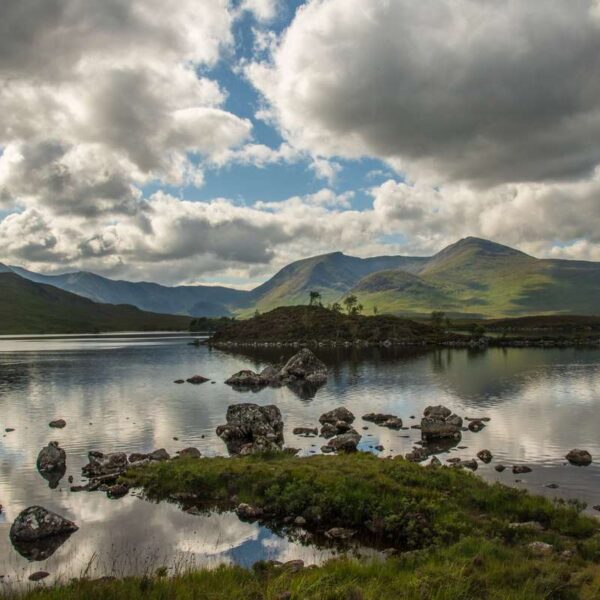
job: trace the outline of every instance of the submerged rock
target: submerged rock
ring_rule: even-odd
[[[56,419],[58,420],[54,420],[49,423],[49,427],[53,428],[57,428],[61,429],[65,427],[67,423],[64,419]]]
[[[485,423],[481,420],[474,420],[469,422],[468,429],[473,432],[478,432],[485,428]]]
[[[507,468],[504,465],[500,464],[494,467],[497,472],[502,472]]]
[[[592,456],[588,451],[579,449],[573,449],[566,455],[566,459],[572,464],[579,466],[589,466],[592,462]]]
[[[513,474],[524,474],[532,472],[531,468],[524,465],[514,465],[512,469]]]
[[[37,582],[42,580],[50,576],[50,573],[49,573],[45,571],[38,571],[29,575],[28,579],[33,582]]]
[[[194,375],[186,380],[188,383],[196,385],[204,383],[208,381],[209,381],[209,379],[205,377],[198,375]]]
[[[368,422],[372,422],[383,427],[394,429],[402,429],[403,423],[401,419],[395,415],[388,414],[374,413],[370,413],[362,416],[363,420]]]
[[[311,437],[313,436],[317,436],[319,432],[317,428],[298,427],[293,429],[293,434],[296,435]]]
[[[72,522],[40,506],[31,506],[20,513],[12,524],[9,535],[12,542],[34,542],[49,537],[70,534],[78,530],[78,527]]]
[[[283,431],[283,422],[280,410],[276,405],[260,406],[249,403],[230,405],[227,410],[226,423],[217,427],[216,434],[226,443],[228,450],[231,454],[250,453],[265,451],[281,451],[284,442]]]

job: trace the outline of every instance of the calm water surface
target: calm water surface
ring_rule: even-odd
[[[464,433],[460,446],[439,458],[443,461],[450,456],[470,458],[485,447],[495,455],[491,465],[481,465],[477,474],[546,495],[580,499],[591,505],[600,504],[600,461],[585,469],[566,465],[563,456],[573,447],[587,448],[596,459],[600,456],[600,350],[491,349],[486,351],[448,350],[420,353],[390,350],[318,352],[330,368],[330,381],[311,398],[300,397],[288,388],[239,393],[222,383],[228,376],[244,367],[257,370],[294,352],[277,350],[235,354],[190,345],[185,335],[132,335],[0,338],[0,432],[9,426],[16,430],[0,437],[0,539],[0,572],[9,583],[25,579],[33,570],[48,570],[54,579],[81,575],[87,569],[88,575],[143,573],[164,565],[174,568],[229,563],[248,565],[260,559],[322,561],[334,553],[288,540],[254,524],[241,523],[233,513],[193,516],[168,503],[154,504],[132,495],[113,502],[100,493],[70,493],[67,477],[71,474],[77,484],[89,450],[143,452],[163,447],[171,453],[188,446],[196,446],[206,455],[226,455],[226,448],[213,432],[223,421],[228,404],[239,402],[279,405],[286,423],[286,445],[302,448],[303,454],[317,453],[324,440],[299,438],[290,433],[295,426],[314,426],[322,412],[344,404],[358,416],[356,427],[363,435],[362,450],[383,444],[382,456],[408,452],[420,437],[419,430],[390,431],[371,424],[362,432],[361,414],[374,411],[400,415],[408,426],[417,421],[426,405],[443,403],[462,416],[492,418],[482,433]],[[8,538],[9,526],[22,509],[38,503],[75,521],[81,528],[46,561],[31,563],[15,551]],[[51,490],[35,469],[36,454],[51,440],[58,440],[67,453],[67,474],[57,489]],[[530,465],[534,472],[515,477],[509,469],[500,475],[492,469],[496,463]],[[196,374],[210,377],[217,383],[198,386],[173,384],[173,380]],[[62,431],[48,428],[49,420],[64,418],[68,424]],[[545,487],[549,483],[560,484],[558,490]]]

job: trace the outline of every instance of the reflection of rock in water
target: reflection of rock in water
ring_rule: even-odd
[[[44,471],[39,471],[40,475],[47,481],[50,489],[56,489],[64,476],[66,472],[66,467],[64,464],[62,467],[56,470],[48,472]]]
[[[286,386],[297,396],[303,400],[311,400],[315,397],[318,390],[324,385],[323,383],[317,384],[304,381],[295,381],[297,382],[290,383]]]
[[[36,464],[38,471],[42,477],[48,481],[50,489],[55,489],[66,472],[66,454],[64,450],[60,448],[58,442],[52,441],[44,448],[39,453]]]
[[[14,548],[23,557],[30,561],[44,561],[50,557],[70,538],[71,534],[67,533],[60,535],[53,536],[30,542],[24,542],[15,540],[11,540]]]

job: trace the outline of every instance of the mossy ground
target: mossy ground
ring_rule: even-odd
[[[316,532],[336,525],[357,529],[367,542],[379,542],[402,551],[399,556],[383,560],[339,559],[294,573],[264,563],[249,570],[231,566],[168,577],[131,578],[104,582],[77,581],[65,587],[34,590],[26,595],[27,600],[139,599],[274,600],[289,591],[291,599],[324,600],[567,600],[600,598],[600,538],[598,521],[581,515],[580,506],[554,502],[497,484],[491,486],[470,473],[442,467],[424,467],[399,459],[381,459],[362,454],[298,458],[283,454],[232,459],[218,458],[175,460],[130,471],[125,479],[131,484],[143,487],[149,498],[160,499],[196,495],[207,510],[245,501],[263,507],[269,514],[269,522],[277,526],[287,516],[305,516],[308,530]],[[544,541],[554,546],[550,556],[538,557],[527,547],[531,541]],[[511,528],[509,523],[530,521],[543,524],[543,532],[532,528]]]

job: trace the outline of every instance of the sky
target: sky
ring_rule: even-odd
[[[156,281],[164,284],[203,283],[251,287],[295,259],[335,251],[360,256],[388,254],[430,255],[462,237],[478,236],[510,245],[540,257],[600,260],[600,0],[426,0],[102,0],[0,0],[0,261],[47,273],[86,270],[115,278]]]

